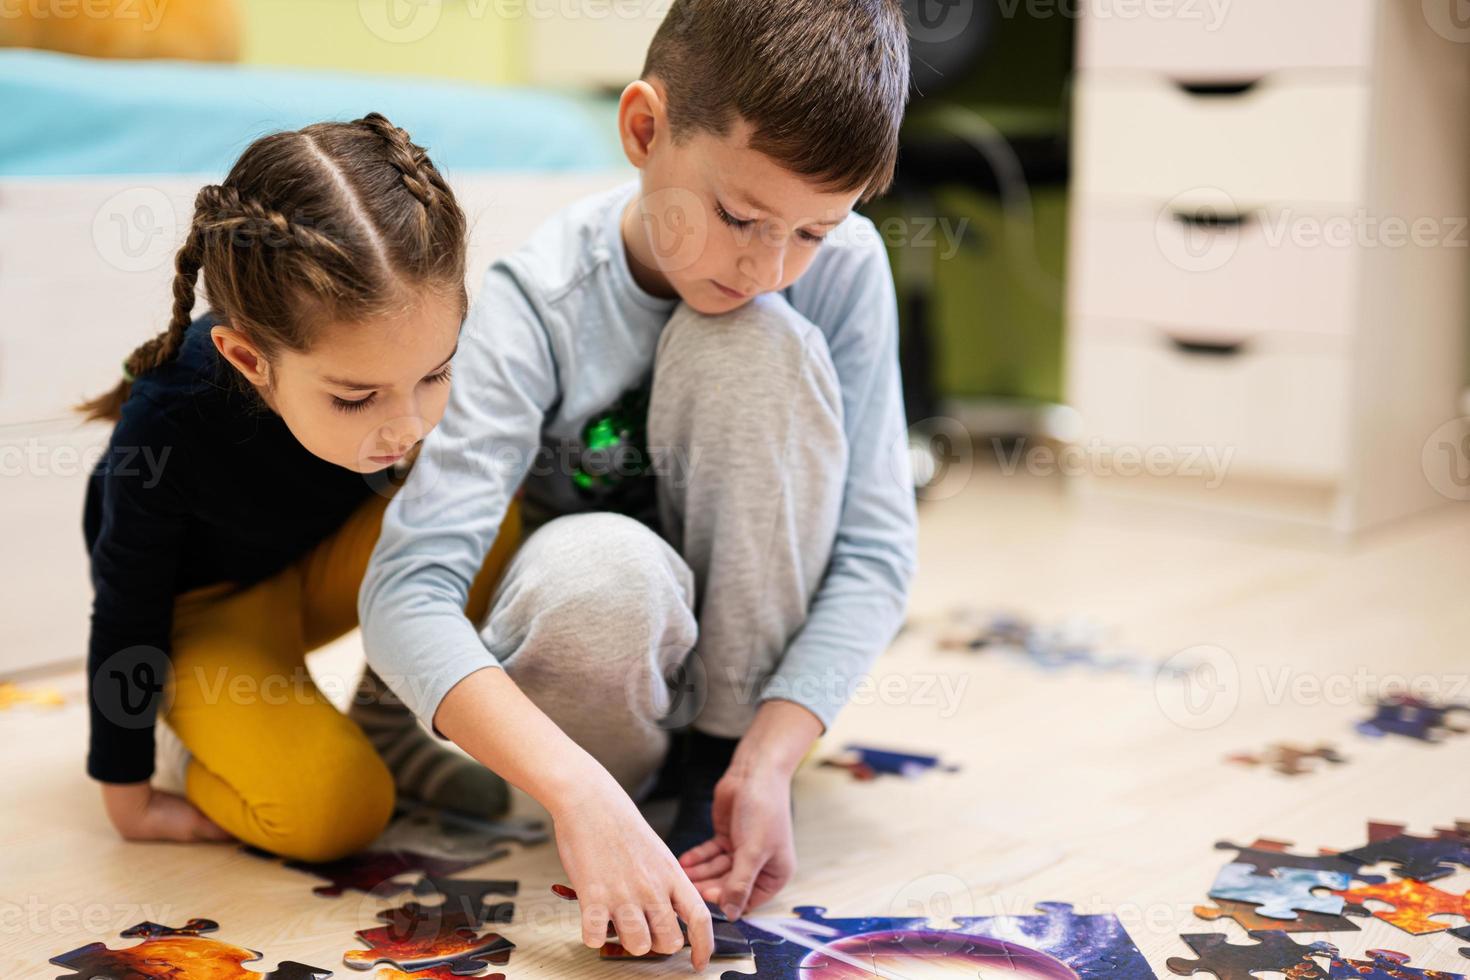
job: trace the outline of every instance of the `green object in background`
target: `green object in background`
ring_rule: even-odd
[[[1029,187],[1029,208],[1012,204],[1008,215],[995,197],[952,184],[933,189],[934,215],[905,215],[899,198],[887,198],[864,209],[885,236],[894,270],[916,261],[928,263],[930,295],[928,317],[936,385],[940,396],[957,399],[1013,399],[1051,403],[1063,401],[1063,308],[1068,196],[1063,186]],[[933,233],[933,248],[911,249],[911,255],[900,255],[899,228],[914,232],[933,218],[946,224],[950,231]],[[901,318],[907,315],[905,274],[899,280]]]

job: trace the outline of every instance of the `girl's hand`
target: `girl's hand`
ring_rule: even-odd
[[[679,862],[704,899],[715,902],[732,922],[740,918],[747,909],[759,907],[782,889],[796,873],[796,857],[791,812],[789,777],[777,770],[737,771],[734,766],[716,786],[712,815],[716,837],[682,855]]]
[[[711,915],[689,878],[622,789],[609,776],[604,782],[552,812],[559,855],[580,904],[583,943],[593,949],[605,944],[609,920],[614,924],[619,943],[635,956],[653,952],[670,955],[683,949],[686,940],[677,920],[686,923],[694,970],[705,968],[713,952]]]
[[[191,842],[232,840],[232,836],[204,815],[183,797],[154,789],[148,782],[129,784],[101,784],[104,807],[112,824],[123,838],[134,841],[162,841]]]

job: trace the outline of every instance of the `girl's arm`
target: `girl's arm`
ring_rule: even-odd
[[[124,838],[142,840],[181,840],[222,839],[228,836],[181,797],[153,790],[149,783],[154,767],[154,728],[167,677],[178,564],[186,511],[181,461],[172,458],[183,439],[146,401],[129,406],[115,429],[107,451],[89,485],[86,530],[90,544],[94,597],[88,655],[90,729],[87,773],[101,783],[104,806],[113,825]]]

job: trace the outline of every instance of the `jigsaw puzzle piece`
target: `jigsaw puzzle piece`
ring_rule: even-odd
[[[733,958],[751,955],[750,941],[739,923],[732,923],[714,903],[705,902],[712,918],[713,946],[712,958]],[[607,937],[609,941],[600,948],[600,956],[604,959],[663,959],[671,955],[652,952],[644,954],[633,954],[618,942],[615,927],[609,922]],[[577,901],[577,894],[571,887],[563,884],[552,884],[552,893],[567,901]],[[687,925],[679,919],[680,928],[684,932],[687,947]]]
[[[1420,698],[1404,695],[1392,695],[1378,700],[1373,717],[1357,724],[1357,729],[1361,734],[1376,737],[1393,734],[1429,742],[1442,741],[1447,735],[1462,733],[1470,730],[1450,718],[1470,711],[1470,706],[1457,704],[1438,705]]]
[[[878,775],[889,775],[914,778],[934,769],[947,772],[958,771],[958,766],[943,765],[937,756],[908,753],[866,746],[849,744],[837,758],[825,760],[820,765],[848,769],[856,779],[869,780]]]
[[[425,914],[436,914],[442,916],[457,916],[468,925],[476,927],[491,922],[503,925],[512,921],[514,906],[512,902],[490,902],[489,895],[515,896],[518,891],[518,882],[511,880],[456,879],[433,876],[426,876],[414,885],[414,893],[423,896],[441,895],[443,902],[435,907],[409,903],[402,908],[420,910]]]
[[[1268,765],[1277,773],[1290,777],[1296,777],[1315,771],[1317,767],[1311,766],[1311,762],[1319,761],[1331,764],[1340,764],[1347,760],[1332,746],[1325,744],[1309,749],[1290,743],[1273,743],[1261,753],[1239,753],[1227,757],[1227,761],[1250,766]]]
[[[546,842],[550,837],[544,823],[530,820],[512,821],[487,821],[448,811],[415,805],[400,804],[392,823],[372,846],[373,850],[400,850],[415,851],[440,857],[469,859],[481,854],[480,860],[489,860],[503,844],[512,843],[531,846]]]
[[[1409,956],[1395,950],[1371,949],[1366,952],[1370,959],[1366,960],[1340,959],[1335,956],[1331,960],[1329,976],[1330,980],[1466,980],[1462,975],[1434,970],[1425,970],[1408,966]]]
[[[1461,940],[1470,943],[1470,926],[1466,926],[1458,929],[1449,930],[1449,935]],[[1470,960],[1470,945],[1460,949],[1460,955]]]
[[[1252,980],[1253,974],[1262,972],[1283,973],[1290,980],[1327,980],[1327,971],[1313,958],[1321,956],[1334,957],[1339,952],[1335,946],[1322,941],[1300,945],[1279,930],[1248,932],[1253,944],[1231,944],[1225,934],[1186,934],[1179,937],[1197,954],[1195,960],[1174,956],[1165,963],[1171,972],[1183,976],[1204,972],[1213,974],[1220,980]]]
[[[163,980],[186,976],[208,977],[212,980],[321,980],[332,975],[332,971],[288,961],[280,964],[276,970],[264,974],[247,969],[243,964],[261,959],[259,952],[200,935],[218,929],[217,923],[207,919],[190,919],[184,926],[175,928],[146,921],[130,927],[119,934],[125,938],[142,938],[136,945],[115,950],[95,942],[52,958],[48,962],[74,971],[58,980],[94,980],[100,978],[124,980]]]
[[[1282,868],[1297,868],[1310,870],[1347,873],[1358,879],[1373,882],[1385,881],[1381,876],[1362,876],[1357,873],[1364,862],[1352,860],[1343,854],[1322,853],[1316,856],[1295,854],[1288,851],[1291,843],[1267,838],[1258,838],[1250,846],[1241,846],[1229,841],[1219,841],[1214,845],[1217,850],[1233,850],[1239,852],[1232,863],[1249,865],[1258,873],[1265,875]]]
[[[1294,919],[1298,910],[1339,916],[1344,910],[1344,901],[1337,893],[1351,885],[1351,876],[1345,872],[1327,871],[1299,868],[1281,868],[1268,875],[1255,874],[1251,865],[1233,862],[1222,869],[1208,894],[1212,898],[1248,902],[1258,905],[1257,913],[1270,919]],[[1318,895],[1313,892],[1317,887],[1333,891],[1332,895]]]
[[[410,875],[447,876],[483,863],[481,858],[468,859],[448,858],[404,850],[391,851],[366,851],[329,862],[307,862],[293,859],[284,861],[286,867],[313,875],[328,882],[313,888],[314,894],[325,897],[338,897],[351,890],[388,897],[409,888],[409,883],[395,880]],[[243,850],[255,856],[278,861],[278,856],[259,848],[247,845]],[[507,849],[489,856],[495,858],[509,854]]]
[[[1078,914],[1069,903],[1038,902],[1036,915],[957,918],[959,931],[967,935],[1008,942],[1020,949],[1059,962],[1083,980],[1152,980],[1154,973],[1118,918],[1111,914]]]
[[[1259,914],[1254,904],[1223,899],[1216,899],[1216,906],[1195,906],[1193,912],[1196,917],[1209,921],[1230,918],[1246,931],[1280,930],[1286,932],[1336,932],[1359,931],[1360,927],[1345,915],[1330,915],[1312,912],[1299,912],[1295,919],[1285,920],[1268,918]]]
[[[462,975],[454,972],[446,967],[435,967],[424,970],[409,972],[402,971],[392,967],[380,967],[374,975],[374,980],[460,980]],[[483,976],[480,980],[507,980],[504,973],[495,973]]]
[[[1437,830],[1435,837],[1419,837],[1408,834],[1406,825],[1375,822],[1369,824],[1370,844],[1342,852],[1342,856],[1366,865],[1384,862],[1398,865],[1397,874],[1402,878],[1430,881],[1453,874],[1456,864],[1470,868],[1470,839],[1461,828]]]
[[[381,964],[387,964],[401,971],[411,972],[438,967],[460,976],[478,973],[489,963],[505,963],[515,945],[497,933],[481,933],[448,920],[440,920],[437,928],[416,930],[415,934],[405,937],[389,926],[359,931],[355,936],[370,949],[346,951],[343,962],[354,969],[366,970]]]
[[[1443,891],[1433,886],[1414,879],[1399,879],[1392,882],[1364,886],[1333,892],[1343,899],[1358,904],[1371,899],[1394,905],[1393,911],[1374,911],[1372,915],[1405,931],[1417,935],[1446,931],[1451,927],[1449,923],[1434,921],[1431,917],[1435,915],[1455,914],[1470,918],[1470,891],[1462,895]]]

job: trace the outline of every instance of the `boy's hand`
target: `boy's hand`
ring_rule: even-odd
[[[678,919],[686,923],[694,970],[703,970],[714,951],[711,915],[691,881],[621,788],[608,777],[605,784],[552,813],[559,855],[580,903],[583,943],[594,950],[605,945],[609,920],[614,924],[619,943],[633,955],[678,953],[686,943]]]
[[[737,772],[733,766],[716,787],[712,816],[716,836],[710,841],[686,852],[678,861],[703,898],[716,903],[731,921],[739,919],[747,909],[759,907],[782,889],[795,874],[796,860],[791,812],[789,776],[775,770]]]
[[[731,921],[775,896],[794,876],[796,865],[791,804],[791,780],[800,762],[822,732],[822,723],[811,711],[790,701],[773,700],[762,703],[749,729],[741,739],[727,772],[716,786],[712,810],[715,838],[682,854],[679,863],[705,899],[716,903]]]
[[[232,836],[208,818],[182,796],[154,789],[148,782],[128,784],[101,784],[104,805],[110,821],[121,836],[127,840],[188,842],[232,840]]]

